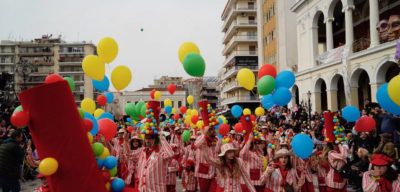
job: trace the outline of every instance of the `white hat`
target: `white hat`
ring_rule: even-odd
[[[227,151],[233,150],[237,151],[238,149],[234,147],[232,143],[227,143],[221,146],[221,153],[217,156],[221,157],[224,156]]]
[[[170,132],[164,131],[162,131],[162,134],[166,137],[170,135]]]
[[[279,150],[275,153],[275,154],[273,158],[274,158],[274,160],[278,159],[278,158],[286,156],[290,156],[292,153],[288,150],[284,148]]]
[[[130,138],[133,140],[134,139],[138,140],[142,140],[142,138],[136,135],[134,135]]]
[[[126,132],[124,128],[122,128],[118,130],[118,133],[125,133]]]
[[[235,134],[235,130],[232,130],[228,133],[232,134]]]

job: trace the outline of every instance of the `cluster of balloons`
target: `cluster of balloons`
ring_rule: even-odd
[[[147,105],[145,102],[141,101],[137,103],[127,103],[125,106],[125,113],[131,117],[131,119],[135,120],[136,121],[142,120],[146,115]]]
[[[200,53],[200,51],[196,44],[192,42],[184,42],[179,48],[178,52],[178,56],[180,61],[183,65],[185,72],[191,76],[196,77],[203,77],[205,72],[206,67],[205,62],[203,58]]]
[[[343,131],[345,130],[343,126],[342,127],[339,120],[336,115],[335,117],[334,115],[333,119],[334,127],[333,135],[334,133],[335,138],[338,143],[345,141],[346,141],[346,133]],[[327,137],[326,139],[328,139]]]
[[[391,79],[389,83],[386,83],[380,86],[376,94],[377,101],[384,110],[395,115],[400,115],[400,106],[399,99],[395,97],[398,97],[399,87],[400,77],[399,75]]]

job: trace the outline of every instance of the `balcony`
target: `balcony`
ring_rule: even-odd
[[[62,66],[81,66],[81,62],[67,61],[59,61],[59,65]]]
[[[222,26],[222,32],[226,32],[226,29],[232,21],[232,20],[236,18],[236,16],[240,13],[244,14],[249,13],[256,13],[257,9],[257,7],[256,6],[240,7],[235,7],[233,6],[229,13],[227,15],[224,20],[224,22]]]
[[[59,73],[60,75],[71,74],[78,74],[76,75],[84,74],[84,72],[82,71],[60,71]]]
[[[340,62],[342,58],[342,56],[345,46],[341,46],[323,53],[318,56],[316,60],[317,64],[317,65],[321,65],[329,63]]]
[[[238,83],[237,81],[233,81],[233,82],[227,84],[223,86],[222,92],[226,93],[227,92],[240,88],[242,87],[238,84]]]
[[[38,52],[33,51],[23,52],[19,52],[19,55],[22,56],[53,56],[54,52],[51,50],[47,51],[36,51]]]
[[[245,42],[252,42],[257,43],[257,36],[255,35],[237,35],[239,36],[234,36],[225,47],[223,51],[223,55],[225,55],[234,49],[234,48],[238,43]]]
[[[241,28],[257,28],[257,21],[255,20],[250,20],[246,21],[233,21],[230,26],[226,32],[225,36],[223,38],[223,42],[226,42],[233,36],[236,29]]]
[[[237,56],[258,56],[258,51],[251,51],[245,50],[247,51],[243,50],[242,51],[238,50],[240,51],[234,51],[230,53],[231,54],[227,56],[224,62],[223,67],[226,67],[227,65],[227,64],[231,63],[232,59]]]
[[[0,65],[14,65],[14,63],[7,61],[3,62],[0,62]]]
[[[240,69],[247,68],[251,70],[256,73],[257,73],[258,69],[258,66],[236,66],[234,67],[233,67],[227,70],[225,74],[222,77],[222,79],[226,79],[233,75],[237,74],[237,73]]]
[[[59,54],[62,55],[84,55],[86,54],[82,51],[74,51],[76,52],[72,51],[60,51]]]
[[[0,55],[13,55],[16,53],[13,51],[0,51]]]
[[[222,100],[221,105],[227,105],[235,103],[255,103],[260,101],[259,97],[257,96],[253,96],[247,95],[249,96],[240,96],[242,97],[237,96],[228,98]]]

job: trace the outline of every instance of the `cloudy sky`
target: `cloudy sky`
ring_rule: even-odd
[[[152,83],[154,78],[164,75],[189,77],[184,71],[178,59],[177,50],[181,43],[187,41],[193,41],[199,46],[206,63],[206,75],[216,75],[223,61],[222,52],[221,13],[227,0],[0,0],[0,6],[2,10],[0,16],[0,39],[21,40],[29,40],[39,37],[43,34],[61,35],[67,41],[91,41],[96,44],[102,37],[109,36],[115,38],[119,45],[119,54],[117,58],[106,70],[109,76],[113,67],[119,65],[126,65],[130,67],[133,73],[133,79],[128,89],[135,90],[144,87]]]

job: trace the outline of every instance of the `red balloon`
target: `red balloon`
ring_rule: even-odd
[[[175,114],[174,116],[174,120],[179,120],[180,119],[180,115],[179,114]]]
[[[198,122],[199,118],[197,115],[193,115],[195,116],[192,116],[191,120],[193,124],[196,124]]]
[[[28,112],[22,111],[18,111],[20,112],[14,112],[16,113],[12,114],[11,119],[10,117],[11,124],[18,128],[22,128],[27,126],[29,122],[29,117],[27,113]]]
[[[93,127],[93,122],[89,119],[85,119],[87,118],[83,119],[85,129],[88,133]]]
[[[167,88],[170,94],[173,95],[175,93],[176,89],[176,85],[175,85],[171,83],[172,84],[169,84]]]
[[[181,106],[180,108],[180,112],[183,114],[185,114],[187,110],[188,109],[184,106]]]
[[[130,134],[133,130],[133,127],[132,126],[128,126],[127,129],[127,130]]]
[[[58,74],[50,74],[48,75],[47,75],[44,82],[45,82],[46,84],[53,83],[65,80],[63,78],[63,77]]]
[[[105,118],[103,119],[98,120],[99,130],[99,134],[103,135],[106,141],[109,141],[116,135],[117,131],[117,126],[112,120]]]
[[[255,122],[256,121],[256,117],[254,115],[250,115],[250,118],[252,122]]]
[[[103,95],[98,95],[96,99],[99,106],[105,106],[107,102],[107,98]]]
[[[121,191],[124,192],[140,192],[134,188],[128,187],[123,187],[125,188]]]
[[[154,88],[150,93],[151,100],[152,99],[154,99],[154,95],[156,91]]]
[[[375,120],[371,117],[367,116],[363,117],[362,117],[356,122],[355,126],[355,130],[358,132],[369,132],[375,129],[376,128],[376,124]]]
[[[243,133],[243,127],[242,123],[237,123],[234,125],[234,129],[236,133]]]
[[[223,137],[224,136],[228,134],[230,130],[230,126],[227,124],[221,124],[219,127],[219,135],[220,133]]]
[[[275,78],[277,74],[277,72],[275,66],[274,66],[270,64],[265,64],[259,69],[258,74],[258,79],[261,79],[263,76],[268,75],[269,75]]]
[[[109,171],[107,170],[102,170],[102,176],[105,182],[108,182],[109,181],[111,176]]]

